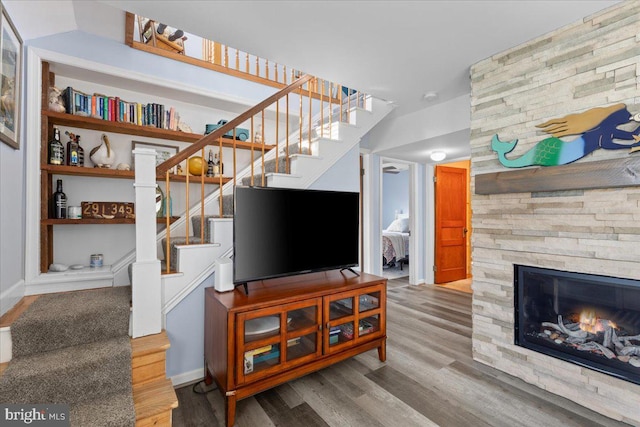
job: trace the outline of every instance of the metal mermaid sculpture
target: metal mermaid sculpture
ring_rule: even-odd
[[[630,121],[640,122],[640,113],[632,116],[627,109],[626,105],[621,103],[606,107],[593,108],[582,113],[568,115],[562,118],[551,120],[536,126],[552,136],[541,141],[520,157],[512,159],[506,158],[506,154],[511,152],[516,147],[518,140],[507,142],[500,141],[497,134],[493,136],[491,146],[492,150],[498,153],[499,160],[505,167],[516,168],[536,165],[545,166],[564,165],[575,161],[600,148],[607,149],[618,149],[631,148],[640,146],[640,124],[632,131],[618,129],[619,126]],[[559,138],[572,135],[581,135],[572,141],[564,141]],[[613,139],[637,141],[632,144],[617,143]]]

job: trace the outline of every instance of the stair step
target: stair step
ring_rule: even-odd
[[[132,377],[133,385],[136,386],[159,379],[166,379],[166,350],[170,348],[170,342],[164,330],[160,333],[131,340],[132,354]]]
[[[125,392],[110,394],[102,398],[85,402],[71,406],[70,413],[71,424],[75,426],[109,427],[114,426],[130,426],[134,424],[135,420],[135,412],[131,410],[133,406],[131,393]]]
[[[172,384],[169,379],[161,379],[133,387],[133,397],[136,415],[136,427],[143,427],[161,425],[171,425],[171,411],[178,407],[178,400]]]
[[[30,309],[12,323],[11,329],[13,358],[94,342],[128,334],[131,293],[130,287],[112,287],[90,290],[42,295],[30,304]],[[100,322],[93,321],[100,317]]]
[[[30,296],[25,296],[13,307],[2,316],[0,318],[0,328],[6,327],[10,327],[15,320],[40,296],[38,295],[32,295]]]
[[[23,403],[45,402],[66,403],[72,404],[104,397],[109,394],[129,391],[131,386],[131,370],[118,369],[131,363],[130,338],[126,335],[102,341],[58,349],[37,354],[14,358],[10,363],[0,381],[0,402]]]
[[[170,237],[170,249],[171,251],[170,268],[173,271],[177,271],[177,246],[183,245],[187,245],[187,240],[184,235],[180,237]],[[189,244],[201,244],[202,241],[199,236],[189,236]],[[161,245],[164,257],[165,263],[167,258],[166,247],[166,238],[161,239]],[[166,263],[165,266],[166,269]]]

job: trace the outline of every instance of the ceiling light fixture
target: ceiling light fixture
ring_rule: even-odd
[[[430,154],[430,156],[431,160],[436,161],[436,162],[444,160],[446,156],[446,153],[442,151],[435,151]]]
[[[431,102],[437,99],[438,97],[438,93],[436,92],[428,92],[423,95],[423,99],[428,102]]]

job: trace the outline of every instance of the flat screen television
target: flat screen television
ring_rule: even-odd
[[[247,187],[239,186],[235,188],[233,235],[233,280],[235,285],[244,284],[248,282],[305,273],[336,269],[347,269],[358,265],[359,235],[359,192],[306,190],[279,188]]]

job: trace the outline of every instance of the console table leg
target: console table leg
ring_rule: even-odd
[[[386,361],[386,340],[387,339],[383,340],[381,344],[378,348],[379,361],[384,362]]]
[[[236,401],[235,391],[231,392],[227,392],[226,397],[225,395],[226,425],[228,427],[233,427],[235,423]]]

